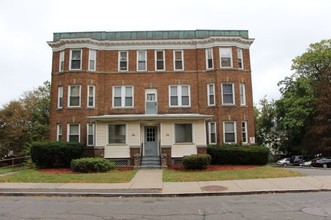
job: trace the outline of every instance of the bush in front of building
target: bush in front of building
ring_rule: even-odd
[[[220,165],[264,165],[268,163],[269,149],[266,147],[260,146],[228,145],[224,145],[222,146],[208,146],[207,151],[208,154],[211,155],[211,164]]]
[[[210,164],[211,160],[211,156],[207,154],[193,154],[195,155],[185,156],[183,157],[182,162],[185,169],[190,170],[199,170],[206,169],[209,164]]]
[[[67,167],[69,167],[72,159],[80,158],[82,153],[84,149],[84,145],[79,143],[69,143],[49,141],[45,141],[41,142],[33,142],[31,145],[30,151],[32,162],[39,168]]]
[[[106,159],[102,158],[94,158],[90,157],[92,158],[84,158],[76,159],[71,161],[71,170],[75,171],[76,172],[88,173],[93,172],[106,172],[114,169],[116,165],[112,162]]]

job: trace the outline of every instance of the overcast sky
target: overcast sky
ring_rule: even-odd
[[[249,36],[255,40],[251,47],[251,57],[254,100],[255,104],[266,95],[268,99],[278,99],[280,95],[277,83],[285,77],[291,75],[291,60],[306,51],[310,43],[318,42],[323,39],[331,39],[331,1],[327,0],[198,0],[166,0],[162,1],[152,0],[123,0],[119,1],[101,0],[86,1],[82,0],[0,0],[0,108],[12,100],[17,99],[26,91],[32,90],[43,84],[44,81],[51,79],[51,67],[52,51],[45,41],[52,41],[53,32],[98,31],[129,31],[152,30],[186,30],[205,29],[236,30],[241,29],[249,31]]]

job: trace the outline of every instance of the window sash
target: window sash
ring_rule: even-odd
[[[88,124],[87,127],[87,145],[90,146],[94,146],[95,144],[95,124]]]
[[[213,50],[214,49],[210,48],[205,50],[206,54],[206,69],[213,69]]]
[[[140,71],[146,71],[147,69],[147,52],[145,51],[137,51],[137,70]]]
[[[126,51],[119,51],[119,71],[127,71],[128,69],[128,52]]]
[[[232,65],[232,49],[230,48],[220,48],[221,63],[221,67],[230,67],[231,69]]]
[[[113,107],[133,107],[133,87],[131,86],[115,86],[117,87],[113,87]]]
[[[109,124],[108,127],[108,143],[111,144],[125,144],[126,142],[126,125],[124,124]]]
[[[245,84],[241,83],[240,86],[240,104],[242,105],[246,105],[246,95],[245,88]]]
[[[89,50],[89,70],[91,71],[95,71],[96,69],[96,50]]]
[[[190,87],[186,85],[181,85],[177,86],[170,86],[169,98],[170,97],[169,103],[171,107],[189,107],[190,105]]]
[[[213,84],[208,84],[207,87],[207,94],[208,106],[215,106],[215,85]]]
[[[174,59],[174,70],[182,70],[184,69],[183,64],[184,60],[183,62],[183,51],[181,50],[179,51],[174,51],[174,55],[173,53]]]
[[[164,51],[156,51],[155,54],[156,66],[156,70],[159,71],[165,70],[165,55]]]
[[[88,107],[95,107],[95,86],[91,85],[89,85],[88,88],[87,104]]]
[[[58,109],[64,108],[63,107],[63,86],[59,86],[58,89]]]
[[[191,143],[193,142],[192,129],[192,124],[175,124],[175,143]]]
[[[65,55],[64,51],[60,51],[59,64],[59,72],[63,72],[64,70],[64,55]]]
[[[247,139],[247,123],[248,122],[244,121],[242,123],[242,143],[247,143],[248,142]]]
[[[68,107],[80,107],[80,101],[81,87],[77,85],[72,85],[70,86],[69,87],[69,92],[68,97],[69,95],[69,100]]]
[[[223,105],[234,105],[234,91],[233,84],[222,84],[222,97]]]
[[[69,124],[68,127],[68,142],[75,142],[79,143],[80,141],[80,128],[79,124]]]
[[[208,123],[209,139],[209,144],[216,144],[217,140],[216,133],[216,123],[214,122],[210,122]]]
[[[61,124],[57,124],[57,141],[62,141],[62,125]]]
[[[238,64],[238,68],[243,69],[244,68],[243,63],[243,50],[241,48],[237,48],[237,56]]]
[[[238,142],[236,140],[236,123],[234,122],[224,122],[224,143],[234,143]]]
[[[70,69],[73,70],[80,70],[81,68],[81,63],[82,51],[80,50],[71,50],[71,58]]]

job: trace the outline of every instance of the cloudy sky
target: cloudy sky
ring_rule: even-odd
[[[0,108],[11,100],[18,99],[24,92],[35,89],[45,81],[51,79],[51,59],[52,51],[45,41],[51,41],[53,32],[98,31],[178,30],[212,29],[235,30],[240,29],[249,30],[250,38],[256,39],[251,48],[251,57],[254,99],[255,104],[266,95],[268,99],[278,99],[280,96],[277,83],[291,74],[291,60],[305,52],[310,43],[318,42],[323,39],[331,39],[331,30],[330,26],[331,16],[331,1],[327,0],[202,0],[166,0],[162,1],[152,0],[123,0],[119,1],[101,0],[85,1],[87,0],[0,0]]]

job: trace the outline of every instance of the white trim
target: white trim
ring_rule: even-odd
[[[69,68],[69,70],[74,70],[72,71],[78,70],[82,70],[82,53],[83,53],[82,49],[78,49],[74,48],[75,49],[71,49],[70,52]],[[71,68],[72,64],[72,52],[75,51],[80,51],[80,68],[74,69]]]
[[[126,145],[128,142],[128,127],[127,123],[108,123],[107,126],[107,136],[106,134],[107,138],[106,136],[107,140],[106,141],[107,145]],[[125,125],[125,143],[109,143],[109,125]]]
[[[207,84],[207,96],[208,106],[215,106],[216,104],[216,99],[215,95],[216,97],[215,90],[215,84],[213,83],[211,84]],[[213,100],[214,104],[211,104],[210,95],[213,95]],[[213,94],[210,94],[210,86],[212,86]]]
[[[217,131],[216,122],[208,122],[208,144],[216,144],[217,142]],[[214,124],[215,134],[215,142],[211,142],[211,124]]]
[[[169,107],[191,107],[191,100],[190,85],[169,85],[169,93],[168,91],[169,97]],[[177,89],[177,95],[178,101],[178,105],[171,105],[171,87],[176,87]],[[188,87],[188,103],[189,101],[188,105],[183,105],[182,102],[182,87],[185,87],[183,86]]]
[[[241,48],[237,48],[237,53],[238,67],[240,69],[244,69],[244,64],[243,53],[243,49]],[[243,67],[239,67],[239,59],[241,59],[241,66]]]
[[[246,104],[246,90],[245,85],[244,83],[240,83],[239,86],[240,104],[241,106],[245,106]]]
[[[166,67],[165,52],[165,50],[155,50],[155,71],[165,71]],[[157,60],[158,62],[157,58],[157,54],[158,52],[162,52],[163,54],[163,69],[157,69]]]
[[[174,71],[184,71],[184,50],[173,50],[173,67]],[[176,52],[180,52],[181,54],[181,60],[178,61],[181,61],[182,65],[182,68],[180,69],[176,69]]]
[[[134,86],[128,85],[126,86],[113,86],[112,89],[112,107],[115,108],[134,108]],[[126,92],[126,88],[129,88],[129,86],[132,90],[132,106],[126,106],[125,103]],[[117,106],[113,105],[115,104],[115,88],[120,88],[121,90],[121,106]]]
[[[232,48],[230,47],[221,47],[219,48],[220,64],[220,68],[233,68],[233,61]],[[225,58],[230,58],[230,66],[222,66],[222,50],[230,52],[230,57],[226,56]]]
[[[235,105],[235,96],[234,83],[222,83],[221,86],[221,91],[222,105],[228,106],[232,106]],[[224,94],[223,89],[223,85],[232,85],[232,96],[233,102],[231,103],[224,103],[224,96],[223,96]]]
[[[214,47],[239,47],[245,49],[249,49],[250,45],[254,42],[254,39],[247,39],[237,36],[212,36],[207,38],[201,39],[178,39],[142,40],[122,40],[118,41],[104,40],[96,40],[89,38],[63,39],[54,42],[50,41],[47,42],[50,47],[55,51],[59,51],[69,47],[71,49],[86,48],[98,50],[144,50],[153,49],[157,50],[166,49],[202,49]]]
[[[78,143],[82,142],[80,140],[80,124],[78,123],[68,123],[67,126],[67,142],[69,142],[70,130],[70,126],[73,125],[78,125]]]
[[[242,121],[241,126],[241,131],[242,135],[241,140],[243,144],[247,144],[248,142],[248,130],[246,129],[248,129],[247,125],[247,121]],[[244,143],[243,138],[243,134],[244,132],[243,127],[245,130],[245,137],[246,141]],[[244,128],[243,126],[244,123]]]
[[[214,117],[213,115],[193,114],[158,114],[154,115],[144,114],[124,114],[116,115],[112,114],[114,115],[108,115],[90,116],[86,117],[90,120],[101,121],[108,121],[106,122],[112,121],[116,121],[120,120],[124,121],[149,120],[165,120],[163,121],[174,120],[182,119],[189,120],[198,120],[202,119],[206,120],[210,120]]]
[[[129,71],[129,53],[126,49],[125,51],[123,50],[119,51],[118,52],[118,71],[121,72],[125,72]],[[126,68],[125,70],[121,70],[120,61],[121,63],[121,53],[126,53]]]
[[[92,49],[89,49],[89,55],[88,66],[88,70],[91,71],[96,71],[96,66],[97,58],[96,60],[97,56],[97,51]],[[91,65],[91,61],[94,61],[94,65],[92,67]]]
[[[213,48],[206,48],[205,51],[205,55],[206,69],[209,70],[214,69],[214,63],[213,52]],[[210,69],[208,66],[208,51],[211,51],[211,54],[212,66]]]
[[[96,100],[96,95],[95,97],[96,91],[96,86],[94,85],[88,85],[87,88],[87,108],[95,108]],[[92,93],[93,102],[92,106],[89,106],[90,91],[90,87],[93,88]]]
[[[67,104],[68,108],[77,108],[81,107],[81,85],[68,85],[68,102]],[[78,86],[79,88],[79,105],[77,106],[71,106],[70,104],[71,88],[72,87],[74,86]]]
[[[58,92],[57,97],[58,95],[57,102],[57,107],[58,109],[62,109],[63,107],[63,86],[58,86]],[[61,103],[61,107],[60,105]]]
[[[136,58],[136,70],[140,72],[147,71],[147,50],[137,50],[136,55],[137,53]],[[139,70],[139,60],[140,62],[139,57],[139,52],[144,52],[144,60],[143,60],[145,63],[145,69],[141,70]]]
[[[59,72],[63,72],[64,70],[65,55],[65,51],[63,50],[59,52]],[[63,65],[61,65],[62,62]],[[62,70],[61,68],[62,66]]]
[[[96,135],[94,134],[96,134],[96,130],[95,127],[96,127],[94,123],[87,123],[87,133],[86,138],[87,138],[86,142],[87,146],[95,146],[95,144],[96,138],[95,140]],[[92,125],[92,129],[93,133],[92,131],[93,139],[93,144],[89,144],[89,134],[90,128],[89,130],[90,125]]]
[[[58,141],[63,141],[63,133],[62,124],[57,124],[56,127],[56,140]],[[61,135],[61,140],[60,140],[59,135]]]
[[[224,121],[223,124],[223,142],[226,144],[233,144],[237,143],[237,131],[236,122],[234,121]],[[233,123],[234,127],[234,137],[235,141],[233,142],[226,142],[225,139],[225,124],[228,123]]]

